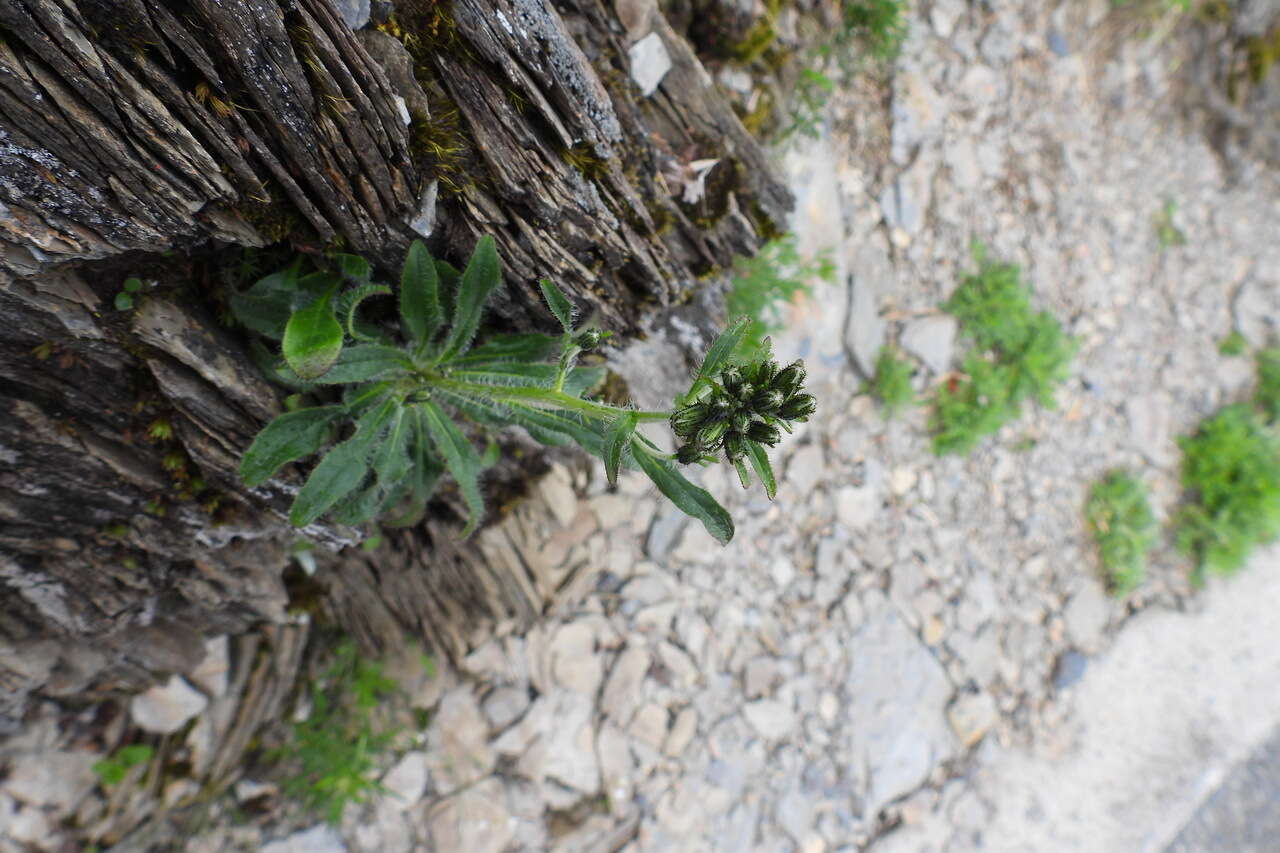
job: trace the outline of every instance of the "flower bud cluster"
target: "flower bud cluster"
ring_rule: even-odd
[[[772,447],[780,441],[782,428],[789,432],[791,423],[806,421],[816,408],[816,398],[802,390],[806,372],[802,361],[796,360],[782,369],[770,358],[752,364],[727,366],[696,401],[674,412],[671,418],[672,429],[683,442],[676,453],[678,461],[686,465],[722,450],[729,461],[736,463],[742,459],[750,441]]]

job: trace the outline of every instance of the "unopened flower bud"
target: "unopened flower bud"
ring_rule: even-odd
[[[727,421],[719,421],[705,427],[698,433],[697,442],[704,447],[713,448],[722,437],[727,430],[729,425]]]
[[[702,455],[702,451],[696,444],[690,443],[679,447],[676,452],[676,458],[679,463],[687,465],[698,461]]]
[[[781,439],[781,433],[777,426],[758,421],[751,424],[747,432],[747,437],[752,440],[771,447],[777,444]]]
[[[720,384],[725,390],[731,394],[736,394],[737,390],[743,382],[743,375],[741,369],[735,365],[730,365],[721,371],[719,377]]]
[[[816,400],[812,395],[800,394],[788,399],[779,412],[779,416],[788,420],[804,420],[816,410]]]
[[[603,336],[601,331],[593,329],[588,329],[578,334],[573,340],[574,345],[582,350],[587,351],[591,350],[598,346]]]
[[[731,432],[726,437],[724,443],[724,447],[726,455],[731,462],[736,462],[742,458],[746,450],[742,435],[736,432]]]
[[[776,413],[781,407],[784,401],[783,393],[773,390],[769,390],[757,393],[752,399],[751,404],[752,409],[757,413],[763,415],[770,415]]]
[[[694,433],[709,416],[706,407],[699,405],[693,405],[682,409],[674,413],[670,420],[673,431],[682,437],[688,437]]]
[[[751,423],[751,417],[749,413],[739,412],[732,417],[730,422],[732,429],[740,433],[746,433]]]
[[[802,360],[796,360],[778,373],[773,382],[773,388],[788,397],[797,391],[802,386],[806,376],[806,371]]]
[[[757,387],[768,387],[777,373],[778,369],[778,364],[770,359],[765,359],[755,365],[752,374],[751,379]]]

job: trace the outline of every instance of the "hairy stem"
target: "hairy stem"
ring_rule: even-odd
[[[581,413],[593,418],[610,420],[630,410],[578,398],[559,390],[536,387],[525,387],[519,386],[501,387],[442,378],[430,380],[430,385],[457,392],[500,401],[516,401],[542,403],[551,408],[565,409]],[[672,413],[667,411],[634,411],[640,422],[659,422],[668,420]]]

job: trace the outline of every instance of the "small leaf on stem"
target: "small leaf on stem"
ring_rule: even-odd
[[[616,485],[623,452],[636,428],[638,421],[638,415],[634,412],[623,412],[616,417],[609,426],[605,436],[603,451],[603,460],[605,465],[607,480],[610,485]]]
[[[771,501],[775,498],[777,486],[774,474],[766,450],[759,442],[749,439],[746,443],[747,449],[747,455],[755,472],[765,489],[767,496]]]
[[[719,542],[726,545],[734,536],[734,527],[732,519],[726,510],[707,492],[689,481],[669,462],[651,455],[636,437],[632,439],[632,455],[639,466],[665,496],[673,502],[680,510],[702,522],[706,530]]]
[[[544,278],[540,282],[540,288],[549,308],[559,321],[566,334],[571,334],[573,329],[573,316],[574,310],[571,302],[556,285]]]

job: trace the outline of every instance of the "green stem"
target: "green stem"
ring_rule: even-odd
[[[428,384],[449,390],[499,401],[511,400],[546,404],[550,407],[579,412],[593,418],[611,420],[620,414],[630,410],[581,399],[561,391],[539,387],[507,386],[495,386],[441,378],[431,378]],[[662,411],[635,411],[639,422],[659,422],[668,420],[672,412]]]

